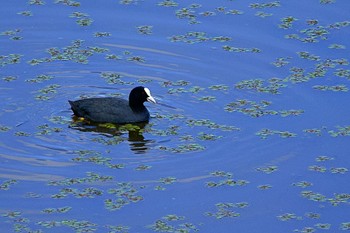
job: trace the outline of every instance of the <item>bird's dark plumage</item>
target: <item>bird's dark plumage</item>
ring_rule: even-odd
[[[151,95],[149,89],[140,86],[134,88],[130,93],[129,97],[129,101],[127,100],[115,97],[91,98],[83,99],[75,101],[69,101],[72,110],[76,116],[82,117],[87,119],[93,122],[114,123],[120,124],[127,123],[145,122],[149,120],[150,115],[147,109],[143,103],[146,101],[156,103],[154,99]]]

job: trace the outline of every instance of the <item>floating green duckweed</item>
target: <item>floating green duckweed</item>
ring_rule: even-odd
[[[164,151],[168,151],[174,153],[179,153],[194,152],[201,151],[205,149],[205,147],[199,144],[195,143],[191,143],[189,144],[183,144],[179,145],[176,147],[172,147],[160,146],[159,149]]]
[[[55,208],[47,208],[42,210],[42,212],[47,214],[60,213],[65,213],[71,210],[72,208],[73,207],[66,206],[65,207]]]
[[[1,67],[12,64],[16,64],[20,63],[22,55],[18,54],[10,54],[8,55],[0,55],[0,66],[3,66]]]
[[[283,131],[267,129],[263,129],[259,131],[255,134],[258,136],[262,139],[268,139],[266,138],[273,135],[277,135],[282,138],[287,138],[296,137],[297,135],[297,134],[287,131]]]
[[[276,217],[278,218],[278,219],[282,221],[298,220],[301,220],[302,218],[302,217],[295,215],[297,214],[291,213],[285,213]]]
[[[304,129],[303,132],[311,134],[318,136],[321,136],[322,134],[322,129],[313,128],[311,129]]]
[[[350,230],[350,222],[343,222],[345,223],[341,223],[340,229],[343,230]]]
[[[35,78],[33,79],[29,79],[25,80],[28,82],[35,83],[40,83],[53,79],[54,77],[50,75],[39,75]]]
[[[163,184],[168,185],[175,183],[177,180],[177,178],[173,177],[162,177],[164,178],[160,178],[159,182]]]
[[[222,138],[222,136],[218,136],[213,134],[203,133],[205,132],[200,132],[197,137],[199,139],[205,141],[212,141]]]
[[[94,37],[110,37],[112,34],[108,32],[96,32],[92,35],[94,35]]]
[[[71,45],[68,46],[61,49],[55,47],[45,50],[51,55],[48,58],[34,59],[28,61],[28,64],[33,65],[38,65],[42,63],[57,61],[72,61],[77,63],[86,64],[88,63],[88,58],[97,53],[103,53],[109,50],[107,50],[107,49],[95,47],[89,47],[83,46],[84,42],[83,40],[74,40]]]
[[[12,128],[7,126],[1,125],[0,125],[0,132],[6,132],[10,130]]]
[[[291,185],[302,188],[306,188],[311,186],[314,185],[310,182],[306,181],[299,181],[301,182],[294,183]]]
[[[217,211],[215,212],[206,212],[205,214],[206,216],[215,217],[216,219],[231,218],[235,218],[240,216],[240,213],[236,212],[235,209],[240,208],[244,208],[248,207],[248,203],[244,202],[238,203],[225,202],[223,203],[217,203],[216,205]]]
[[[320,0],[319,2],[322,4],[330,4],[335,3],[335,0]]]
[[[146,165],[142,164],[138,166],[134,169],[137,171],[145,171],[151,169],[152,166],[148,165]]]
[[[172,0],[164,0],[160,2],[159,1],[157,5],[159,6],[168,7],[177,7],[178,5],[178,3]]]
[[[194,119],[190,119],[186,121],[186,124],[191,127],[199,126],[204,127],[206,127],[210,129],[219,129],[223,131],[239,131],[240,129],[234,126],[221,125],[211,121],[208,119],[200,119],[196,120]]]
[[[257,188],[261,190],[267,190],[272,188],[272,186],[268,184],[264,184],[266,185],[259,185]]]
[[[255,17],[256,16],[263,18],[269,17],[273,15],[274,14],[263,12],[264,11],[259,11],[255,13]]]
[[[117,145],[125,141],[126,139],[120,136],[115,136],[108,138],[107,138],[104,136],[100,136],[98,137],[92,138],[91,141],[100,143],[104,145],[107,145],[112,146]]]
[[[38,135],[51,135],[53,133],[57,133],[62,131],[62,129],[57,127],[51,127],[47,124],[42,124],[44,125],[41,125],[37,127],[40,131],[35,134]]]
[[[110,176],[104,176],[97,173],[90,172],[86,172],[86,177],[78,178],[69,178],[59,181],[50,181],[49,180],[48,185],[53,186],[69,186],[78,184],[82,184],[100,182],[107,182],[112,180],[114,178]]]
[[[15,183],[16,185],[18,181],[13,179],[12,180],[8,180],[3,182],[3,183],[0,184],[0,190],[9,190],[11,186],[15,185]]]
[[[333,49],[346,49],[346,46],[339,44],[331,44],[331,46],[330,44],[328,48]]]
[[[322,194],[311,191],[302,191],[301,194],[301,196],[309,200],[319,202],[325,202],[327,200],[326,196],[322,195]]]
[[[338,85],[332,86],[320,85],[317,85],[313,86],[314,89],[323,91],[327,91],[342,92],[346,92],[350,89],[345,85]]]
[[[272,104],[271,103],[271,102],[264,100],[260,101],[260,103],[243,99],[242,100],[238,100],[230,103],[225,106],[225,111],[232,112],[240,112],[244,114],[249,115],[252,117],[259,117],[265,115],[277,115],[278,113],[277,111],[271,110],[266,110],[266,106],[267,107]]]
[[[272,1],[274,2],[258,3],[253,3],[249,5],[250,8],[257,9],[272,8],[279,7],[281,6],[280,1]]]
[[[338,167],[336,168],[331,168],[330,171],[331,173],[336,174],[346,174],[349,170],[347,168],[343,167]]]
[[[33,16],[33,13],[30,11],[23,11],[16,13],[23,16],[28,16],[26,17],[30,16]]]
[[[55,0],[56,5],[57,4],[61,4],[74,7],[78,7],[80,6],[80,2],[71,0]]]
[[[286,87],[286,84],[283,84],[284,80],[276,78],[273,78],[266,81],[267,80],[258,79],[244,80],[236,84],[235,87],[237,89],[244,89],[253,90],[259,92],[273,94],[280,94],[280,93],[279,89],[282,88]]]
[[[305,215],[307,218],[314,219],[320,219],[321,217],[321,215],[317,213],[309,212],[307,213],[305,213]]]
[[[330,130],[329,133],[332,137],[345,136],[349,136],[350,134],[350,126],[336,126],[337,130]]]
[[[214,96],[202,96],[204,97],[200,97],[199,100],[201,101],[208,102],[212,102],[216,100],[216,97]]]
[[[20,131],[17,131],[17,133],[16,131],[14,135],[16,136],[25,137],[31,136],[31,134],[26,132]]]
[[[214,177],[217,177],[224,178],[217,181],[210,181],[206,183],[206,187],[211,188],[225,186],[244,186],[250,183],[246,180],[234,180],[233,178],[233,174],[229,172],[221,171],[215,171],[209,174]]]
[[[276,59],[277,60],[271,63],[276,67],[282,67],[287,65],[291,62],[288,61],[292,58],[290,57],[280,57]]]
[[[292,27],[293,23],[298,20],[299,19],[297,19],[292,16],[287,16],[289,17],[285,17],[281,19],[281,24],[279,24],[279,27],[284,29],[288,29]]]
[[[126,205],[133,203],[136,203],[143,200],[142,196],[138,195],[138,189],[133,184],[124,182],[122,183],[117,183],[116,188],[109,189],[107,193],[115,195],[117,198],[116,200],[110,199],[106,199],[105,201],[105,205],[106,209],[111,210],[111,211],[120,209]],[[139,189],[141,189],[144,187],[140,187]]]
[[[170,214],[170,215],[165,216],[160,219],[156,220],[152,225],[146,227],[151,229],[156,232],[163,232],[184,233],[197,232],[200,230],[192,223],[186,222],[183,220],[187,219],[183,216],[179,216],[174,214]]]
[[[215,85],[209,86],[209,89],[217,91],[227,91],[229,88],[229,86],[222,84],[218,85]]]
[[[262,167],[256,168],[256,171],[262,172],[266,174],[270,174],[275,172],[279,169],[278,168],[277,166],[265,166],[267,167]]]
[[[4,80],[6,82],[11,82],[17,80],[17,77],[13,76],[5,76],[7,77],[3,77],[2,80]]]
[[[327,171],[327,168],[323,166],[311,165],[313,166],[309,166],[308,170],[312,171],[319,172],[323,173]]]
[[[236,47],[228,45],[226,45],[222,46],[222,47],[224,51],[239,53],[261,53],[262,51],[261,49],[257,48],[248,48]]]
[[[152,33],[153,26],[149,25],[141,25],[143,26],[138,26],[137,29],[138,33],[142,34],[143,35],[151,35]]]
[[[45,5],[45,1],[41,0],[29,0],[29,4],[32,5]]]
[[[15,218],[21,216],[22,213],[19,211],[8,211],[10,212],[6,212],[0,216],[2,216],[8,218]]]
[[[109,231],[107,232],[112,233],[120,232],[123,233],[128,233],[130,228],[128,226],[120,225],[116,226],[109,225],[105,226]]]
[[[224,42],[231,41],[232,39],[232,38],[225,36],[217,36],[211,37],[206,34],[208,33],[202,32],[196,32],[192,31],[182,35],[175,35],[169,38],[173,42],[182,42],[186,43],[191,44],[197,43],[210,41],[219,42]]]
[[[46,101],[52,99],[57,92],[57,89],[61,87],[61,86],[57,84],[53,84],[48,86],[45,87],[45,88],[38,90],[39,94],[35,96],[35,99],[41,101]]]
[[[60,222],[62,226],[66,226],[71,228],[76,232],[95,232],[97,229],[97,224],[85,220],[81,220],[81,221],[73,219],[74,220],[63,220]]]

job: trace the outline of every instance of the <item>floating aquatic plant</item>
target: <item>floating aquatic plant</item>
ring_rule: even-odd
[[[302,191],[301,194],[301,196],[308,199],[309,200],[315,201],[318,202],[325,202],[327,200],[326,196],[322,195],[322,194],[311,191]]]
[[[7,77],[3,77],[2,80],[4,80],[6,82],[11,82],[17,80],[17,77],[13,76],[5,76]]]
[[[278,168],[277,166],[272,166],[273,165],[269,166],[256,168],[256,171],[258,171],[262,172],[266,174],[270,174],[275,172],[279,169]]]
[[[309,187],[313,185],[311,182],[305,181],[299,181],[301,182],[294,183],[291,185],[303,188]]]
[[[45,1],[41,0],[29,0],[29,4],[32,5],[44,5],[45,3]]]
[[[3,183],[0,184],[0,190],[9,190],[11,186],[17,183],[18,181],[13,179],[12,180],[8,180],[3,182]]]
[[[350,134],[350,126],[336,126],[337,130],[330,130],[329,133],[332,137],[345,136],[349,136]]]
[[[151,229],[156,232],[163,232],[184,233],[197,232],[199,231],[196,226],[192,223],[186,222],[183,220],[187,219],[183,216],[179,216],[174,214],[170,214],[170,215],[165,216],[160,219],[157,220],[152,224],[146,227]]]
[[[10,130],[12,128],[7,126],[1,125],[0,125],[0,132],[6,132]]]
[[[259,92],[273,94],[280,94],[279,88],[280,89],[287,86],[284,84],[284,80],[277,78],[272,78],[268,80],[256,79],[244,80],[239,82],[235,84],[235,88],[238,89],[243,90],[241,89],[253,90]]]
[[[157,5],[159,6],[170,7],[177,7],[178,5],[178,3],[172,0],[164,0],[160,2],[159,1]]]
[[[342,92],[346,92],[350,89],[345,85],[338,85],[332,86],[320,85],[317,85],[313,86],[314,89],[323,91],[327,91]]]
[[[149,25],[141,25],[143,26],[139,26],[137,27],[138,33],[139,33],[143,35],[148,35],[152,34],[152,32],[153,26]]]
[[[259,11],[255,13],[255,17],[256,16],[263,18],[269,17],[273,15],[274,14],[263,12],[264,11]]]
[[[285,213],[276,217],[278,218],[278,219],[282,221],[298,220],[301,220],[302,218],[302,217],[295,215],[297,214],[291,213]]]
[[[42,83],[42,82],[50,80],[54,78],[53,76],[49,75],[39,75],[37,76],[36,77],[36,78],[24,80],[27,82],[36,83]]]
[[[308,169],[311,171],[321,172],[322,173],[327,171],[327,168],[323,166],[312,165],[311,167],[310,165]]]
[[[181,153],[194,152],[201,151],[205,149],[205,147],[199,144],[195,143],[191,143],[189,144],[183,144],[179,145],[176,147],[170,147],[162,146],[158,147],[160,150],[167,151],[174,153]]]
[[[8,55],[0,55],[0,66],[3,66],[1,67],[12,64],[16,64],[20,63],[22,55],[18,54],[10,54]]]
[[[292,27],[293,23],[299,19],[296,19],[296,18],[292,16],[287,16],[289,17],[285,17],[281,19],[281,24],[279,24],[279,27],[284,29],[288,29]]]
[[[64,206],[66,207],[52,208],[46,208],[41,211],[44,213],[50,214],[57,213],[65,213],[71,210],[73,208],[69,206]]]
[[[86,64],[88,63],[88,58],[93,55],[97,53],[103,53],[107,51],[106,49],[94,47],[89,47],[83,46],[84,42],[83,40],[74,40],[70,45],[61,49],[55,47],[47,49],[47,51],[50,55],[51,56],[47,58],[35,59],[29,60],[28,63],[32,65],[38,65],[45,62],[62,61],[72,61],[77,63]]]
[[[74,7],[78,7],[80,6],[80,2],[71,0],[55,0],[56,5],[57,4],[61,4]]]
[[[61,87],[60,85],[56,84],[52,84],[48,86],[45,87],[45,88],[38,90],[39,94],[35,96],[35,98],[36,100],[45,101],[49,100],[54,97],[52,96],[57,93],[57,89]]]
[[[283,131],[267,129],[263,129],[259,131],[255,134],[257,135],[262,139],[266,139],[268,136],[277,135],[283,138],[287,138],[296,137],[296,134],[288,131]]]
[[[140,165],[135,168],[135,170],[140,171],[145,171],[151,169],[152,166],[143,164]]]
[[[246,180],[233,179],[233,174],[229,172],[221,171],[215,171],[209,174],[214,177],[217,177],[224,178],[217,181],[212,181],[206,182],[206,187],[211,188],[225,186],[244,186],[250,183]]]
[[[258,48],[250,48],[234,47],[229,45],[226,45],[222,46],[223,50],[230,52],[243,53],[248,53],[246,52],[253,53],[261,53],[262,51]]]
[[[240,216],[240,213],[236,212],[235,209],[238,208],[244,208],[248,207],[248,203],[244,202],[238,203],[225,202],[221,203],[217,203],[216,205],[217,211],[215,212],[206,212],[205,214],[206,216],[215,217],[216,219],[231,218],[235,218]]]
[[[30,11],[22,11],[17,13],[17,14],[24,16],[33,16],[33,13]]]
[[[305,215],[307,218],[314,219],[318,219],[322,216],[320,214],[311,212],[307,212],[309,213],[305,213]]]
[[[280,1],[272,1],[274,2],[258,3],[252,3],[248,6],[251,8],[256,9],[271,8],[279,7],[281,6]]]
[[[36,135],[49,135],[53,133],[61,132],[62,130],[61,128],[55,127],[51,127],[47,124],[42,124],[44,125],[40,125],[37,127],[40,131],[37,132]]]
[[[116,210],[120,209],[126,205],[130,204],[131,203],[136,203],[143,200],[142,196],[138,195],[138,190],[133,184],[124,182],[122,182],[116,184],[117,188],[112,188],[108,190],[108,193],[114,195],[118,198],[116,200],[110,199],[106,199],[105,201],[105,205],[106,209],[111,210]],[[138,188],[142,190],[143,187]]]
[[[323,135],[322,134],[322,129],[314,128],[310,129],[304,129],[303,132],[313,134],[319,136]]]

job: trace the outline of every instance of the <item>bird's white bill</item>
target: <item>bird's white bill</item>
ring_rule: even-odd
[[[156,103],[155,99],[151,96],[149,96],[148,98],[147,96],[147,101],[152,103],[156,104]]]
[[[150,90],[148,88],[144,88],[145,91],[148,96],[146,100],[149,102],[156,104],[156,103],[155,99],[151,96]]]

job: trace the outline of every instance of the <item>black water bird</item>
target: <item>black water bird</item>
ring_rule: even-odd
[[[81,117],[90,121],[100,123],[112,123],[121,124],[128,123],[145,122],[149,121],[150,114],[146,107],[144,106],[144,102],[149,101],[147,102],[156,103],[155,99],[152,97],[149,89],[141,86],[138,86],[131,90],[129,96],[129,100],[127,100],[115,97],[91,98],[84,99],[73,101],[68,101],[71,106],[72,110],[76,116]]]

